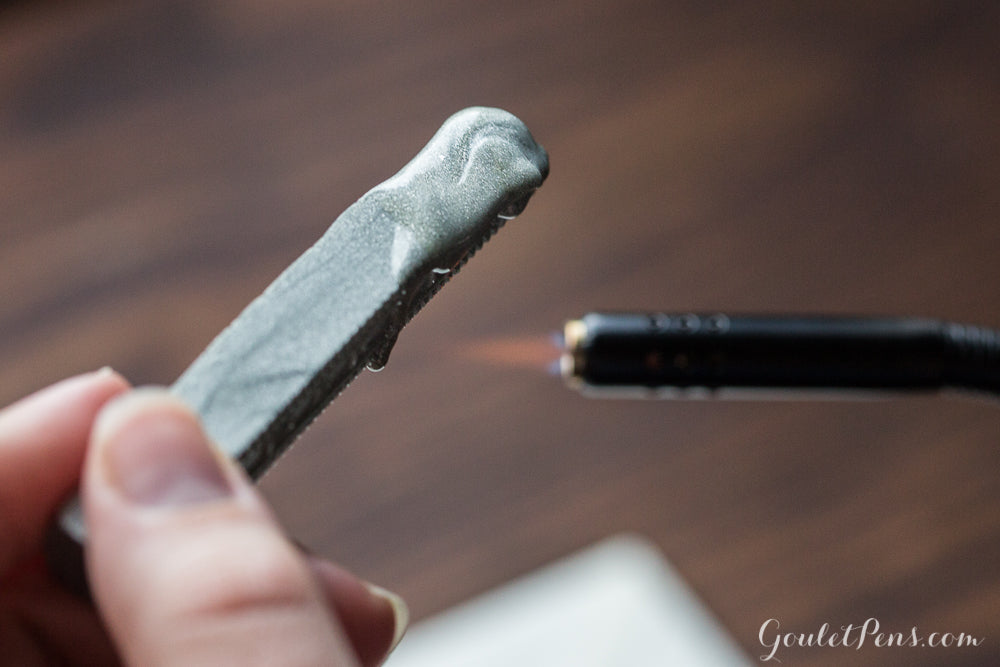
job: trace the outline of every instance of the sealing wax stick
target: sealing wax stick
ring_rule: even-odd
[[[210,438],[257,479],[366,365],[376,371],[384,365],[402,327],[506,221],[518,215],[548,174],[548,157],[519,119],[500,109],[473,107],[452,115],[422,150],[394,176],[372,189],[346,210],[313,246],[295,261],[212,342],[170,389],[199,414]],[[54,572],[70,587],[85,592],[81,546],[87,536],[79,502],[70,501],[50,533],[49,559]]]

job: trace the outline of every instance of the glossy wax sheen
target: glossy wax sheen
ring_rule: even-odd
[[[231,457],[239,459],[253,476],[260,475],[285,447],[365,366],[382,367],[401,327],[507,219],[518,213],[548,173],[548,157],[521,121],[504,110],[472,107],[450,117],[420,153],[392,177],[365,194],[333,223],[329,230],[236,318],[174,384],[172,390],[199,413],[211,438]]]

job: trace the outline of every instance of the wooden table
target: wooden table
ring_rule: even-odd
[[[110,363],[137,383],[170,383],[223,326],[352,201],[406,163],[450,113],[471,104],[501,105],[522,117],[551,154],[551,178],[529,206],[406,328],[385,372],[356,380],[262,483],[294,537],[404,595],[419,619],[610,534],[635,531],[656,543],[752,657],[763,653],[757,631],[769,617],[795,633],[875,619],[888,631],[963,632],[986,639],[980,648],[781,649],[785,665],[986,665],[1000,662],[1000,411],[997,403],[950,396],[865,402],[638,402],[585,400],[519,355],[569,318],[600,308],[917,314],[1000,327],[1000,11],[991,3],[828,3],[804,11],[798,3],[718,3],[642,1],[300,2],[16,3],[0,8],[0,398],[4,403],[65,375]]]

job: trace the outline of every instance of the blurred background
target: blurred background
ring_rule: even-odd
[[[551,176],[521,217],[507,225],[404,331],[384,373],[361,375],[261,483],[292,535],[315,550],[404,595],[418,620],[611,534],[634,531],[654,542],[750,656],[761,654],[757,631],[769,617],[800,633],[875,618],[889,631],[965,632],[987,640],[978,649],[783,649],[782,660],[800,665],[988,665],[1000,660],[1000,405],[982,399],[927,397],[858,402],[595,401],[577,395],[544,371],[545,340],[567,320],[597,309],[923,315],[1000,327],[1000,49],[998,4],[941,2],[745,3],[643,1],[355,2],[210,0],[197,2],[17,2],[0,5],[0,398],[3,404],[64,376],[110,364],[136,383],[170,383],[224,326],[355,199],[402,167],[451,113],[470,105],[500,106],[520,116],[551,155]]]

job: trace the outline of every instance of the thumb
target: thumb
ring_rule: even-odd
[[[148,389],[132,392],[108,405],[94,425],[81,493],[89,532],[87,562],[93,595],[124,660],[135,665],[236,664],[243,665],[322,665],[355,666],[359,662],[332,606],[330,592],[302,554],[285,538],[264,502],[239,468],[210,446],[194,414],[164,390]]]

